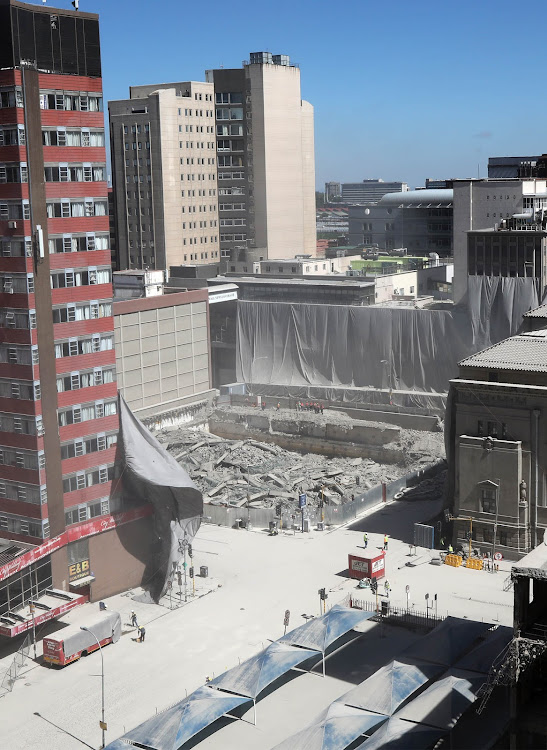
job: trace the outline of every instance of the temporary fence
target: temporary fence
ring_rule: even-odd
[[[356,518],[365,511],[381,503],[384,497],[384,485],[379,484],[356,497],[352,501],[339,505],[325,505],[322,509],[315,506],[307,506],[304,515],[311,527],[322,521],[328,526],[342,525]],[[249,522],[252,528],[268,528],[269,523],[277,519],[275,507],[265,508],[239,507],[205,504],[203,520],[210,523],[230,527],[248,527]],[[443,460],[430,465],[419,471],[408,474],[401,478],[385,484],[385,500],[392,500],[397,493],[406,488],[414,486],[424,480],[433,477],[445,468],[447,462]],[[285,508],[282,515],[282,529],[301,528],[301,512],[296,507],[292,514]]]
[[[374,601],[357,599],[352,596],[350,606],[354,608],[369,612],[373,611],[377,612],[377,618],[392,625],[402,625],[406,627],[415,627],[425,629],[433,629],[438,624],[443,621],[445,617],[434,612],[433,608],[429,608],[425,611],[409,607],[397,605],[392,605],[390,601],[385,599]]]
[[[29,655],[32,641],[30,634],[27,634],[22,644],[15,655],[9,667],[4,676],[0,685],[0,697],[1,697],[12,690],[15,682],[22,668],[25,664]]]

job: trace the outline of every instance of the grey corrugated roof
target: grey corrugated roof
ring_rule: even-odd
[[[478,367],[535,372],[547,372],[547,329],[516,335],[490,347],[461,361],[459,365],[463,367]]]
[[[547,303],[536,308],[531,310],[524,314],[524,317],[541,318],[547,318]]]

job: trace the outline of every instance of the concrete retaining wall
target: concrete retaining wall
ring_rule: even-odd
[[[274,443],[289,451],[310,452],[328,456],[357,457],[369,458],[382,463],[398,463],[404,459],[404,452],[398,448],[384,446],[399,439],[400,430],[396,427],[378,428],[358,423],[344,428],[338,425],[326,425],[316,424],[312,421],[301,422],[276,419],[265,414],[258,414],[249,416],[222,412],[222,420],[214,415],[209,419],[209,428],[212,433],[227,439],[253,439],[264,442]]]

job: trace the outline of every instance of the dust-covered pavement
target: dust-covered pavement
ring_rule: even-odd
[[[104,648],[107,740],[111,741],[150,716],[177,701],[212,677],[255,653],[282,635],[284,610],[291,610],[290,629],[304,622],[302,614],[319,614],[318,588],[325,586],[329,593],[328,606],[343,600],[349,593],[362,594],[344,575],[348,552],[358,552],[366,529],[370,546],[381,547],[384,532],[390,535],[386,564],[394,603],[406,604],[405,585],[410,586],[409,606],[424,610],[426,593],[438,595],[437,605],[439,613],[512,624],[512,591],[502,591],[510,566],[504,561],[498,574],[428,564],[430,553],[421,550],[417,567],[409,568],[408,532],[414,521],[425,521],[435,515],[440,504],[433,501],[395,502],[345,527],[328,532],[289,533],[270,538],[262,531],[237,530],[208,525],[202,526],[194,544],[194,566],[207,565],[212,577],[199,581],[201,597],[178,609],[170,610],[168,600],[161,606],[138,603],[125,593],[107,600],[109,609],[120,611],[125,624],[132,608],[148,631],[144,645],[134,642],[135,632],[126,624],[121,642]],[[1,746],[15,750],[41,748],[65,750],[100,745],[100,656],[96,653],[59,671],[32,662],[11,693],[0,699],[3,720]],[[348,689],[342,670],[323,692],[318,675],[300,675],[291,681],[291,700],[283,705],[287,717],[281,722],[288,734],[303,727],[323,707]],[[265,713],[266,702],[259,701],[257,709],[264,723],[257,728],[240,722],[244,737],[218,732],[207,739],[206,748],[263,747],[264,727],[277,720]],[[88,603],[62,620],[83,625],[99,607]],[[362,637],[351,661],[367,661],[371,645]],[[10,666],[7,656],[1,663],[2,669]]]

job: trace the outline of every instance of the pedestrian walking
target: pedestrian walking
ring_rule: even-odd
[[[385,590],[385,594],[389,599],[389,596],[391,588],[388,580],[386,578],[384,586]]]
[[[133,611],[131,611],[131,616],[130,614],[131,620],[131,626],[136,627],[138,627],[137,617],[135,612]]]
[[[261,407],[262,411],[264,411],[266,407],[266,405],[265,401],[262,401],[261,403]]]
[[[387,551],[388,549],[388,534],[384,535],[384,551]]]
[[[320,407],[320,411],[322,415],[324,412],[324,405],[321,401]]]
[[[364,548],[367,549],[368,543],[368,534],[365,532],[363,536]]]
[[[280,409],[280,402],[278,402],[277,405],[277,411],[281,410]]]
[[[145,627],[143,626],[141,626],[139,630],[139,642],[144,642],[146,633]]]

